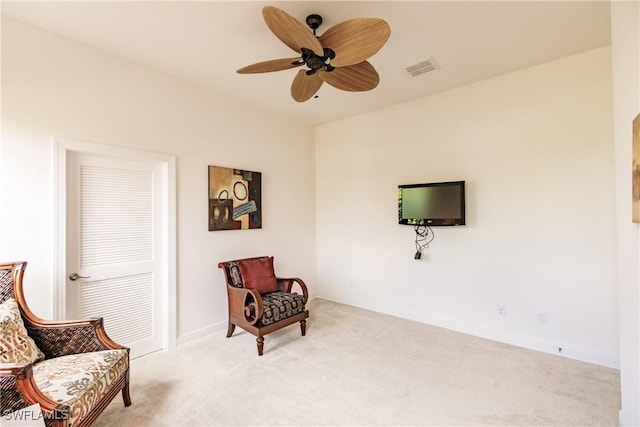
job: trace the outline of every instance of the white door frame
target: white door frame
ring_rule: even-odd
[[[176,177],[175,168],[176,160],[174,155],[134,149],[112,145],[53,137],[54,161],[53,169],[54,175],[54,251],[53,276],[54,280],[53,311],[56,319],[65,319],[66,311],[65,307],[67,282],[66,259],[66,213],[67,155],[71,152],[88,154],[135,161],[153,161],[161,164],[163,222],[162,227],[162,250],[161,256],[162,272],[162,344],[164,351],[176,348],[177,333],[176,263]]]

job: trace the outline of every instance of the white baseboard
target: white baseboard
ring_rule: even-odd
[[[540,351],[619,370],[619,355],[596,351],[581,347],[542,338],[524,335],[504,330],[484,327],[476,324],[472,325],[429,316],[413,317],[406,313],[384,312],[367,307],[354,304],[348,301],[344,301],[330,294],[320,293],[317,297],[324,299],[382,313],[439,327],[517,346],[529,349]]]
[[[591,350],[581,347],[542,338],[523,335],[506,331],[488,329],[485,331],[473,334],[486,338],[526,348],[569,358],[610,368],[619,369],[619,355]]]
[[[227,326],[227,321],[222,321],[196,330],[180,336],[177,339],[177,347],[185,344],[208,336],[221,331],[226,330]]]

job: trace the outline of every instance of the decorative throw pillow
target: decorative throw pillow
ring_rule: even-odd
[[[0,362],[5,363],[26,364],[36,362],[44,359],[44,355],[38,348],[33,340],[28,335],[21,316],[18,305],[15,299],[10,298],[0,305]]]
[[[262,294],[277,291],[278,289],[273,264],[273,257],[265,257],[256,259],[238,262],[242,279],[245,288],[257,290]]]
[[[231,280],[233,286],[240,288],[244,287],[240,271],[238,262],[230,262],[229,265],[229,273]]]

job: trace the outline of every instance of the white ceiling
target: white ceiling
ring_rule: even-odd
[[[184,1],[162,2],[152,1],[2,2],[2,13],[140,63],[159,69],[222,94],[309,124],[321,124],[380,108],[610,44],[609,1],[563,1],[305,1],[256,2],[252,1]],[[369,92],[344,92],[325,84],[318,93],[319,97],[299,104],[290,97],[290,86],[297,69],[262,74],[238,75],[234,70],[249,64],[270,59],[294,57],[294,53],[274,36],[263,21],[261,10],[264,5],[277,6],[303,22],[308,14],[318,13],[325,19],[317,35],[336,24],[355,17],[376,17],[385,19],[391,27],[391,36],[386,45],[369,60],[380,74],[380,86]],[[404,69],[431,56],[439,70],[413,78]]]

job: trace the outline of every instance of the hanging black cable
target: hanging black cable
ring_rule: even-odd
[[[435,236],[431,227],[424,225],[416,225],[414,229],[416,234],[415,242],[416,248],[416,252],[413,259],[419,260],[421,257],[422,250],[430,244],[434,240]]]

